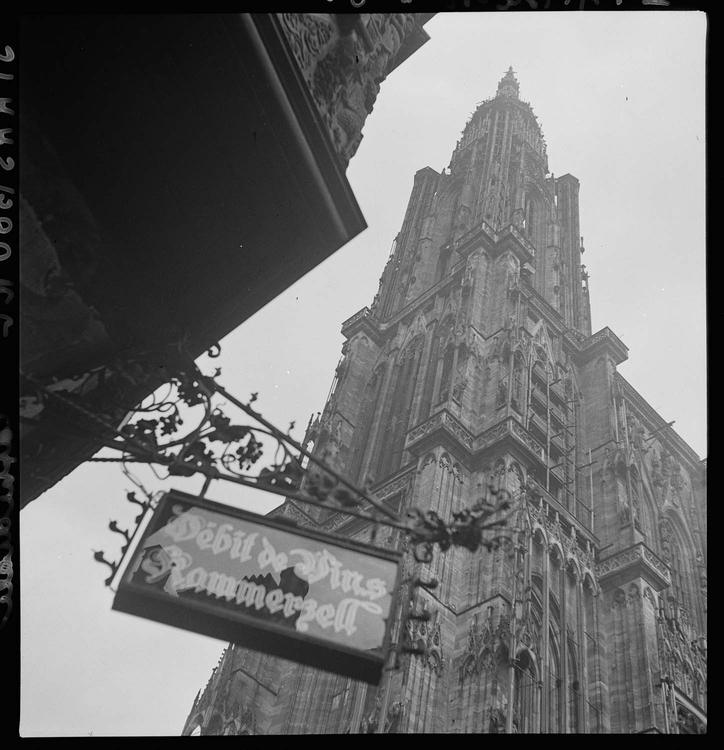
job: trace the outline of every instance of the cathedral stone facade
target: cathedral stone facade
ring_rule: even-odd
[[[413,505],[445,517],[476,502],[486,486],[505,487],[519,503],[513,521],[514,549],[436,552],[430,563],[416,563],[408,552],[405,570],[440,582],[436,590],[416,590],[414,606],[431,618],[394,624],[393,639],[423,648],[425,654],[401,656],[398,669],[386,672],[376,687],[229,645],[191,710],[183,734],[415,732],[516,733],[701,733],[706,729],[706,465],[616,370],[627,357],[627,348],[608,327],[592,334],[587,275],[581,260],[577,178],[550,175],[540,127],[511,70],[500,81],[496,95],[480,104],[468,122],[445,171],[423,168],[416,173],[408,208],[372,304],[343,323],[344,351],[324,412],[309,424],[306,440],[316,453],[397,511]],[[358,519],[288,501],[273,513],[328,531],[369,541],[371,530]],[[406,546],[396,534],[378,532],[376,544]]]

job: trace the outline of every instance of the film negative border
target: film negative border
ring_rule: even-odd
[[[16,505],[14,501],[17,470],[15,455],[17,451],[17,408],[18,400],[17,371],[19,339],[18,334],[18,299],[17,292],[19,276],[18,240],[19,234],[18,127],[18,75],[17,44],[14,35],[16,25],[11,18],[10,23],[2,24],[4,38],[0,38],[0,346],[4,374],[0,404],[0,630],[10,621],[14,608],[14,590],[17,586],[14,573],[17,569],[17,546],[14,542],[17,532]]]

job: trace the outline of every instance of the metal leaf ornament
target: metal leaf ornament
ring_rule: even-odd
[[[348,480],[336,465],[337,452],[309,452],[290,435],[295,423],[291,422],[286,433],[273,425],[251,406],[259,399],[255,391],[244,404],[216,382],[218,367],[213,377],[204,375],[190,358],[176,352],[120,363],[117,371],[101,378],[109,389],[138,388],[138,383],[150,383],[155,390],[136,407],[130,416],[120,407],[125,394],[116,392],[117,404],[101,413],[94,410],[92,401],[67,393],[59,393],[27,377],[45,402],[55,404],[61,414],[69,414],[102,436],[107,448],[120,452],[120,458],[99,457],[95,460],[148,463],[164,466],[170,476],[204,475],[207,480],[225,480],[315,504],[368,521],[375,530],[379,524],[398,529],[420,562],[431,562],[435,546],[445,553],[452,546],[461,546],[469,550],[494,549],[507,541],[505,535],[489,533],[504,526],[512,504],[508,492],[487,487],[486,498],[470,508],[455,511],[450,519],[442,519],[436,511],[414,508],[400,513],[375,496],[369,487],[360,488]],[[244,414],[243,423],[237,423],[214,403],[221,398]],[[264,467],[256,468],[270,446],[274,454]],[[128,501],[140,505],[139,521],[146,507],[129,493]],[[127,536],[114,521],[111,531]],[[120,428],[116,413],[123,413],[125,424]],[[95,559],[113,567],[99,552]],[[219,356],[219,346],[214,346],[209,356]],[[158,387],[159,371],[166,383]]]

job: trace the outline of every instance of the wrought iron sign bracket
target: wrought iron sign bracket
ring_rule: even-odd
[[[117,455],[93,457],[95,461],[148,464],[159,479],[200,474],[205,477],[203,496],[212,480],[228,481],[368,521],[374,533],[380,525],[397,529],[407,536],[416,561],[429,563],[436,545],[442,552],[455,545],[474,551],[482,547],[490,550],[509,540],[504,529],[516,503],[506,490],[488,486],[483,497],[471,507],[453,513],[451,520],[443,520],[435,511],[412,508],[397,514],[365,489],[356,486],[326,462],[327,455],[310,452],[289,434],[295,423],[285,431],[275,426],[253,407],[259,396],[254,392],[245,404],[218,383],[219,367],[212,376],[203,374],[193,360],[176,348],[164,354],[162,369],[169,379],[166,385],[157,389],[128,415],[121,404],[108,405],[108,392],[94,402],[75,390],[66,390],[24,374],[25,385],[36,391],[32,397],[45,410],[92,433]],[[137,381],[153,383],[158,374],[157,356],[121,366],[116,378],[129,380],[131,372]],[[242,423],[234,422],[219,405],[220,399],[233,406],[250,418]],[[109,529],[123,537],[124,556],[136,532],[121,528],[112,520]],[[271,442],[275,447],[271,464],[260,469],[256,467]],[[112,581],[119,566],[107,560],[102,552],[93,552],[96,560],[110,568]],[[217,344],[207,354],[218,358],[221,349]],[[166,476],[159,474],[154,467],[165,469]],[[71,381],[85,383],[89,376]],[[119,414],[126,414],[119,424]],[[145,512],[144,503],[136,500]]]

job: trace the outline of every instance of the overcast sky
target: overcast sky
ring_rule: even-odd
[[[521,98],[530,102],[542,125],[548,148],[549,168],[556,175],[571,173],[580,180],[581,229],[590,279],[593,331],[608,325],[629,348],[630,359],[618,369],[700,455],[706,456],[704,90],[705,16],[695,12],[437,14],[425,27],[432,39],[399,67],[384,84],[347,175],[370,227],[222,341],[221,383],[241,399],[258,390],[260,411],[281,426],[296,418],[298,438],[311,413],[322,410],[341,350],[340,322],[371,302],[394,236],[399,231],[415,172],[423,166],[444,169],[466,120],[480,101],[494,94],[501,75],[512,65],[519,80]],[[21,513],[22,577],[21,735],[178,735],[198,689],[204,685],[225,643],[111,611],[112,593],[102,585],[107,571],[92,560],[91,549],[118,550],[118,537],[106,530],[110,517],[126,526],[136,513],[123,499],[131,486],[114,464],[84,464]],[[235,488],[212,485],[208,496],[264,512],[276,504],[240,495]],[[160,483],[143,467],[138,472],[151,490],[179,487],[194,492],[201,483]]]

